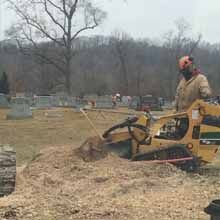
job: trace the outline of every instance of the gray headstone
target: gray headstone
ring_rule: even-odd
[[[46,117],[51,118],[63,118],[64,116],[63,112],[59,112],[49,111],[50,112],[46,112],[45,115]]]
[[[124,96],[123,95],[122,100],[121,102],[117,102],[117,106],[122,107],[128,107],[130,103],[130,100],[128,96]]]
[[[131,101],[129,105],[129,108],[132,109],[136,109],[138,105],[139,101],[139,98],[137,97],[132,97]]]
[[[44,109],[51,108],[52,106],[52,96],[38,96],[34,98],[34,104],[36,108],[40,109]]]
[[[28,99],[19,97],[20,98],[16,98],[12,99],[11,104],[11,109],[9,113],[7,115],[7,119],[21,119],[32,118],[33,116],[32,112],[30,108],[29,100]]]
[[[175,107],[175,103],[173,101],[173,103],[169,101],[165,101],[163,108],[164,109],[173,109]]]
[[[52,106],[55,107],[62,107],[63,105],[63,104],[62,100],[60,96],[53,96],[52,99]]]
[[[85,106],[87,105],[87,100],[79,99],[75,99],[74,102],[74,107],[73,105],[75,112],[80,112],[81,107],[82,109],[86,107]]]
[[[31,97],[25,97],[25,98],[30,106],[31,106],[35,103],[33,103],[33,98]]]
[[[75,107],[75,98],[70,96],[53,96],[52,99],[52,106],[55,107]]]
[[[101,109],[112,109],[113,107],[112,99],[111,96],[101,96],[97,98],[96,101],[96,107],[94,108]]]
[[[64,96],[62,100],[64,108],[65,107],[75,107],[75,101],[74,97],[66,96]]]
[[[10,104],[9,106],[9,102],[6,95],[4,94],[0,94],[0,108],[9,108]]]
[[[84,98],[85,100],[90,101],[94,101],[98,99],[98,96],[96,94],[92,94],[90,95],[85,95]]]

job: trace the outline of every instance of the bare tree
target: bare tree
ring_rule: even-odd
[[[112,40],[111,42],[113,46],[113,50],[115,55],[118,59],[119,73],[119,89],[122,94],[129,94],[129,80],[128,61],[130,42],[132,41],[131,37],[127,34],[123,32],[118,31],[114,31],[116,32],[113,35]]]
[[[22,52],[28,55],[32,55],[40,61],[51,65],[59,71],[64,78],[64,83],[67,93],[71,94],[71,77],[73,70],[71,67],[72,59],[76,52],[76,49],[73,44],[81,33],[95,28],[102,22],[106,15],[105,12],[94,6],[92,0],[7,0],[8,3],[11,9],[15,11],[19,19],[7,32],[8,35],[16,40],[19,47]]]

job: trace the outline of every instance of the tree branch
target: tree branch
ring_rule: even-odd
[[[66,12],[64,8],[63,9],[56,4],[50,0],[46,0],[47,1],[54,7],[60,11],[61,12],[65,14],[66,14]],[[62,1],[65,2],[65,0]],[[43,1],[45,2],[45,0]]]
[[[45,37],[46,37],[51,40],[57,43],[58,45],[63,46],[65,45],[53,37],[47,32],[44,29],[40,23],[36,20],[32,18],[23,11],[17,6],[13,3],[12,3],[15,10],[21,19],[25,20],[26,23],[39,31],[45,35]]]
[[[93,17],[94,25],[88,26],[87,25],[76,32],[71,38],[71,42],[82,32],[86,30],[93,29],[97,27],[98,26],[98,22],[96,21],[95,16]]]
[[[61,28],[61,29],[64,33],[66,36],[68,34],[63,25],[62,25],[57,21],[49,10],[48,8],[47,1],[49,2],[53,5],[50,0],[44,0],[44,7],[46,12],[54,23],[55,24]],[[64,19],[65,21],[65,18]]]
[[[40,49],[37,45],[33,40],[34,39],[29,38],[26,40],[30,40],[28,41],[32,42],[33,45],[35,49],[34,51],[32,48],[26,48],[23,46],[18,38],[16,38],[16,41],[18,45],[20,51],[25,55],[29,56],[34,54],[36,56],[42,59],[48,63],[46,64],[52,64],[55,68],[63,73],[65,73],[65,71],[62,67],[58,65],[56,61],[61,61],[60,59],[58,60],[54,58],[50,58],[42,53],[40,51],[39,53]]]
[[[72,18],[76,10],[78,2],[78,0],[75,0],[74,4],[72,5],[70,11],[69,15],[69,19],[73,19]]]
[[[192,55],[193,52],[199,44],[202,38],[202,37],[201,33],[198,37],[197,42],[196,40],[190,49],[189,54],[190,55]]]

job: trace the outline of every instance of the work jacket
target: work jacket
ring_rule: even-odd
[[[180,81],[179,86],[178,84],[175,100],[176,110],[178,111],[182,111],[187,110],[190,106],[195,100],[200,99],[209,98],[211,95],[211,91],[207,78],[202,74],[197,74],[190,79],[191,80],[186,81],[183,77]]]

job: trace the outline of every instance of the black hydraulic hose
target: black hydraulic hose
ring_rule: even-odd
[[[120,128],[124,128],[127,127],[128,129],[128,131],[132,138],[137,141],[138,144],[142,143],[149,135],[149,128],[146,127],[142,125],[138,124],[133,124],[139,119],[136,117],[132,117],[134,118],[128,118],[126,121],[116,125],[107,130],[103,135],[103,138],[107,138],[110,133],[115,130]],[[134,134],[131,129],[132,128],[136,128],[142,130],[145,134],[144,138],[142,140],[138,140],[138,139]]]
[[[127,118],[126,121],[123,122],[114,126],[109,129],[103,134],[103,138],[107,138],[108,135],[113,131],[120,128],[128,127],[129,124],[135,123],[138,119],[138,117],[133,117],[131,118]]]
[[[120,128],[128,127],[129,123],[130,122],[126,121],[125,122],[118,124],[112,127],[103,133],[105,134],[101,135],[104,137],[102,138],[107,138],[108,135],[113,131]]]

